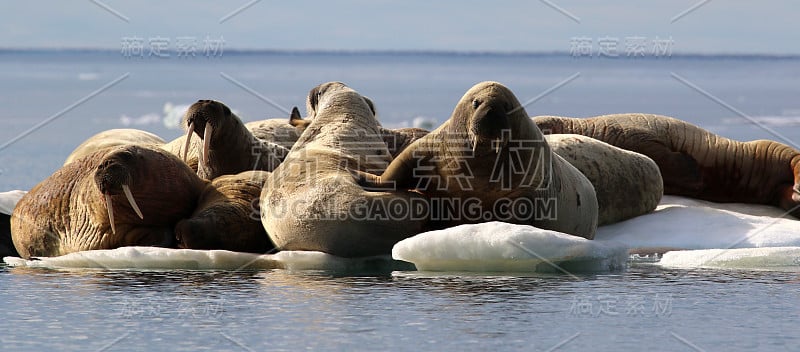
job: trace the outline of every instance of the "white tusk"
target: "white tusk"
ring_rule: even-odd
[[[140,218],[140,219],[144,219],[143,215],[134,198],[132,194],[128,185],[122,185],[122,188],[128,201],[133,209]]]
[[[477,136],[472,136],[471,139],[473,155],[476,151],[477,147]]]
[[[191,122],[189,125],[184,148],[183,153],[183,160],[188,163],[187,159],[187,155],[191,140],[194,130],[194,122]]]
[[[204,138],[203,151],[202,160],[204,169],[207,170],[209,155],[210,141],[212,133],[212,125],[207,121],[205,128],[204,135],[203,140]]]
[[[111,196],[107,194],[104,194],[104,196],[106,204],[108,216],[110,223],[112,231],[112,233],[116,234],[114,219],[112,201]]]
[[[501,140],[499,137],[496,141],[496,146],[495,148],[496,154],[499,154],[501,149]]]

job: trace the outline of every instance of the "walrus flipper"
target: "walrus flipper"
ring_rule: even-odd
[[[430,187],[429,183],[433,175],[427,175],[428,172],[432,172],[434,168],[430,162],[431,158],[424,143],[425,137],[415,142],[409,147],[407,151],[400,154],[393,160],[380,177],[367,180],[363,185],[369,185],[371,180],[371,185],[383,190],[389,189],[393,190],[426,189]],[[419,148],[412,147],[419,144]]]

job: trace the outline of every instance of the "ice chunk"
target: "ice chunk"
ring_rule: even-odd
[[[772,247],[769,248],[710,249],[700,250],[671,251],[664,254],[658,265],[673,268],[716,268],[759,269],[800,271],[800,247]]]
[[[413,263],[419,270],[438,271],[522,272],[558,272],[603,271],[618,270],[624,268],[628,255],[628,249],[625,245],[609,241],[600,242],[525,225],[517,225],[499,222],[489,222],[478,224],[457,226],[448,229],[426,232],[404,240],[395,245],[392,252],[393,258]]]
[[[27,192],[19,190],[12,190],[14,191],[0,192],[0,213],[6,214],[10,215],[13,211],[16,205],[19,201]]]
[[[781,209],[762,205],[742,204],[723,204],[665,195],[655,212],[619,223],[600,227],[595,238],[598,242],[610,240],[625,243],[635,252],[663,252],[670,249],[702,249],[800,246],[800,233],[797,229],[800,222],[789,216],[779,217],[785,213]]]

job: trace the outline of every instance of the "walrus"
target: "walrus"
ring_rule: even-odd
[[[378,126],[381,137],[389,150],[389,154],[394,158],[405,150],[411,143],[425,136],[429,131],[421,128],[409,127],[395,129],[385,128],[378,121]],[[289,122],[279,125],[274,119],[262,121],[260,129],[265,130],[268,125],[272,133],[279,133],[280,136],[292,135],[286,131],[286,125],[292,126],[295,133],[302,133],[311,122],[311,119],[303,119],[300,115],[300,113],[295,106],[289,118]],[[289,137],[281,140],[283,146],[287,144],[290,150],[297,140],[297,137],[293,142]],[[373,114],[376,114],[375,105],[369,98],[365,97],[364,98]],[[309,110],[311,114],[314,110]],[[312,106],[307,109],[313,109]],[[283,126],[282,128],[276,126]],[[260,131],[258,133],[265,133]]]
[[[361,184],[368,188],[415,189],[444,203],[434,214],[446,217],[439,225],[443,227],[496,220],[520,224],[525,224],[591,239],[594,237],[598,219],[598,204],[593,186],[583,174],[550,149],[542,133],[530,119],[511,90],[497,82],[481,82],[470,88],[457,104],[450,118],[439,127],[412,144],[396,157],[380,177],[364,173],[359,174]],[[458,213],[468,201],[470,211]],[[450,208],[456,208],[455,214],[450,214]],[[463,203],[452,206],[459,201]]]
[[[14,246],[23,258],[38,256],[56,256],[84,250],[111,249],[123,246],[172,246],[174,242],[174,225],[181,219],[191,215],[197,204],[197,200],[207,182],[199,178],[193,170],[176,156],[157,148],[134,145],[127,145],[100,150],[66,165],[37,185],[20,200],[11,217],[11,229]]]
[[[284,118],[275,118],[249,122],[244,125],[255,137],[264,142],[276,144],[286,149],[287,151],[291,149],[307,125],[310,121],[302,118],[297,107],[293,107],[288,120]]]
[[[135,129],[110,129],[94,135],[83,142],[67,157],[64,164],[66,164],[99,150],[124,145],[149,145],[154,146],[166,144],[164,140],[156,135],[146,131]]]
[[[320,251],[343,257],[356,257],[389,254],[394,243],[423,231],[427,222],[427,200],[416,192],[404,191],[369,192],[361,188],[353,175],[354,171],[382,172],[391,160],[388,150],[379,133],[378,123],[368,103],[359,93],[340,82],[329,82],[313,88],[309,93],[307,101],[310,122],[284,161],[269,176],[261,195],[260,207],[262,223],[273,243],[281,250],[307,250]],[[410,207],[419,210],[420,216],[413,215]]]
[[[643,154],[654,160],[659,168],[663,178],[665,194],[684,196],[721,203],[729,202],[767,204],[781,207],[795,217],[800,217],[800,152],[789,146],[775,141],[763,140],[741,142],[719,136],[699,127],[678,119],[660,115],[631,113],[608,115],[582,119],[548,116],[533,117],[535,122],[541,129],[554,133],[575,133],[598,139],[615,146]]]
[[[0,192],[0,258],[11,256],[20,257],[14,246],[11,234],[10,218],[16,205],[19,201],[26,193],[25,191],[15,190],[16,191]]]
[[[13,241],[11,235],[10,218],[9,214],[0,213],[0,258],[8,256],[13,256],[18,257],[19,255],[14,246]]]
[[[240,252],[267,253],[274,248],[260,220],[258,202],[269,171],[248,171],[234,175],[226,175],[218,177],[206,186],[199,198],[197,207],[190,218],[179,221],[175,228],[175,233],[178,247],[192,249],[220,249]]]
[[[182,157],[197,173],[201,177],[208,180],[212,180],[218,176],[234,174],[250,170],[259,170],[272,171],[283,159],[288,152],[286,148],[274,143],[261,141],[252,134],[235,114],[223,103],[212,100],[199,100],[190,106],[183,118],[183,124],[186,128],[186,135],[178,138],[163,146],[164,149]],[[197,134],[203,143],[192,143],[192,135]]]
[[[551,134],[544,137],[552,150],[584,174],[592,184],[596,193],[599,207],[598,226],[614,223],[651,212],[658,206],[663,194],[663,181],[658,167],[654,161],[644,155],[619,148],[586,136],[571,134]]]

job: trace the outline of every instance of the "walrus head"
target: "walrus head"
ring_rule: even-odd
[[[800,152],[792,158],[790,163],[793,174],[794,185],[785,187],[780,193],[779,198],[780,207],[789,211],[789,214],[797,218],[800,218]]]
[[[306,106],[309,119],[311,119],[316,116],[319,112],[321,110],[328,105],[327,99],[325,101],[326,94],[339,90],[346,90],[351,89],[342,82],[334,81],[321,84],[311,89],[306,100]],[[367,97],[361,96],[368,106],[373,115],[377,115],[376,112],[375,106],[372,100]],[[297,125],[291,122],[291,116],[290,118],[290,123],[297,127]]]
[[[208,170],[209,164],[209,152],[214,134],[222,126],[228,123],[232,120],[238,120],[227,106],[220,102],[212,100],[199,100],[190,106],[185,115],[183,122],[187,129],[187,132],[183,156],[184,161],[186,161],[186,154],[189,148],[192,136],[195,132],[204,141],[198,168],[204,170]]]
[[[129,146],[120,149],[105,156],[95,171],[94,178],[95,183],[103,196],[112,230],[116,234],[112,197],[117,195],[124,194],[130,206],[140,219],[145,219],[135,199],[130,187],[135,181],[131,171],[136,169],[141,156],[138,152],[138,148],[134,146]]]
[[[489,149],[499,153],[500,149],[506,145],[511,136],[511,132],[518,124],[517,119],[522,118],[527,119],[526,113],[514,95],[508,88],[497,82],[482,82],[472,87],[461,99],[454,110],[452,117],[453,122],[450,127],[458,129],[450,132],[463,132],[462,128],[466,127],[467,143],[473,151]]]

